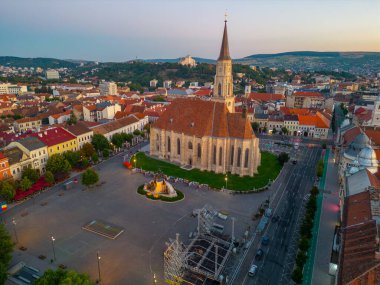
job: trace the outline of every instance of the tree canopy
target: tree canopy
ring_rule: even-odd
[[[13,243],[10,236],[5,227],[1,222],[0,225],[0,284],[4,284],[7,279],[7,270],[12,257],[13,245]]]
[[[23,191],[27,191],[32,185],[32,181],[30,181],[28,177],[25,176],[24,179],[23,177],[20,183],[20,187]]]
[[[70,171],[71,167],[70,163],[69,162],[63,155],[59,154],[53,154],[48,160],[47,162],[46,169],[54,174],[61,173],[66,173]]]
[[[52,184],[54,184],[55,180],[53,173],[50,171],[46,171],[45,176],[44,174],[44,179],[47,183]]]
[[[16,193],[14,184],[11,183],[7,181],[2,181],[4,182],[0,182],[0,195],[4,200],[8,202],[12,201]]]
[[[22,174],[22,178],[26,177],[33,183],[34,183],[38,180],[39,176],[39,174],[37,170],[30,168],[26,168]]]
[[[106,137],[100,134],[94,134],[92,138],[92,144],[94,147],[96,151],[102,151],[105,149],[110,149],[110,145],[109,142]]]
[[[94,284],[89,278],[86,274],[78,273],[74,271],[68,271],[60,269],[54,271],[50,269],[46,271],[42,277],[36,280],[35,285],[90,285],[94,285]]]
[[[97,173],[92,169],[90,168],[91,169],[87,169],[82,175],[82,184],[86,186],[90,186],[98,182],[99,181],[99,177]]]

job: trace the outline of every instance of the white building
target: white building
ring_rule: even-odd
[[[154,79],[150,81],[150,87],[154,87],[153,88],[157,87],[158,81],[157,79]]]
[[[165,80],[163,83],[163,88],[170,89],[172,84],[172,81],[170,80]]]
[[[46,77],[48,80],[52,80],[53,78],[53,80],[58,79],[60,78],[59,73],[57,70],[52,69],[48,69],[46,72]]]
[[[0,84],[0,94],[21,94],[27,92],[27,86],[19,86],[14,84],[8,83],[2,83],[4,84]]]
[[[117,88],[117,84],[113,82],[109,82],[103,81],[99,84],[100,94],[101,96],[112,95],[117,95],[118,93]]]
[[[195,60],[189,55],[187,55],[187,56],[180,59],[178,63],[181,65],[185,66],[194,67],[197,65]]]
[[[83,117],[85,121],[89,121],[96,122],[105,119],[111,120],[114,119],[115,114],[119,111],[121,111],[121,106],[118,104],[112,104],[108,102],[102,102],[94,105],[84,106],[83,107]]]

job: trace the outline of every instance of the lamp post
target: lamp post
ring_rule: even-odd
[[[153,273],[153,284],[156,285],[157,283],[156,275],[157,274]]]
[[[51,238],[53,253],[54,259],[52,260],[56,261],[55,246],[55,239],[53,235],[52,234]]]
[[[227,189],[228,178],[227,173],[225,177],[226,189]]]
[[[16,244],[18,244],[18,237],[16,229],[16,222],[15,218],[12,218],[12,222],[15,236]]]
[[[133,160],[135,167],[136,169],[137,167],[137,160],[135,156]]]
[[[100,264],[100,260],[101,258],[99,254],[99,251],[97,251],[97,257],[98,273],[98,281],[99,285],[101,281],[101,277]]]

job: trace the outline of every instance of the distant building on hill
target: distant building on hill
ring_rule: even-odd
[[[60,79],[59,72],[57,70],[53,69],[48,69],[46,72],[46,79],[49,80],[56,80]]]
[[[189,55],[187,55],[187,56],[180,59],[178,63],[181,65],[192,67],[195,67],[197,64],[195,60]]]
[[[112,95],[117,95],[118,93],[117,88],[117,84],[113,82],[109,82],[103,81],[99,84],[100,94],[101,96]]]

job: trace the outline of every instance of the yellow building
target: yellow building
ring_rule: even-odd
[[[49,157],[54,154],[62,153],[70,150],[75,151],[79,150],[77,141],[76,136],[62,128],[58,127],[56,128],[52,128],[32,135],[36,137],[44,143],[47,147]]]

